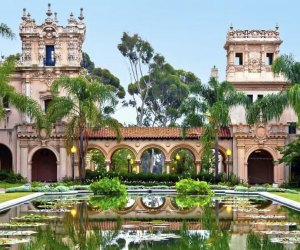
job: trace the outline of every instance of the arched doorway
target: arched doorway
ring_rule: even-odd
[[[273,159],[272,155],[268,152],[264,150],[257,150],[253,152],[249,155],[248,162],[248,182],[251,184],[256,184],[273,183],[274,181],[274,168]]]
[[[32,158],[32,181],[39,181],[56,182],[57,180],[57,160],[55,155],[51,150],[47,149],[40,149],[36,152],[35,152]]]
[[[0,144],[0,170],[12,171],[13,170],[12,165],[12,154],[9,148],[6,146],[2,144]]]

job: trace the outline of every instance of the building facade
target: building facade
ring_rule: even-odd
[[[82,11],[77,19],[71,14],[66,26],[58,25],[57,15],[52,13],[50,3],[44,23],[38,26],[24,8],[20,31],[20,36],[22,43],[22,52],[21,59],[11,80],[11,84],[19,92],[34,99],[39,102],[44,111],[51,100],[50,86],[55,79],[62,76],[76,77],[81,73],[82,47],[85,37],[86,28]],[[274,121],[266,124],[261,122],[253,126],[246,125],[245,112],[241,106],[231,110],[231,128],[220,131],[220,170],[226,172],[232,172],[245,181],[252,183],[281,183],[289,179],[288,168],[275,162],[280,158],[280,153],[276,150],[278,146],[282,147],[295,138],[295,134],[289,134],[290,124],[296,123],[296,116],[292,110],[286,110],[279,121]],[[11,170],[21,174],[30,181],[57,181],[63,178],[72,176],[70,149],[65,148],[63,123],[55,123],[51,135],[47,135],[43,130],[38,132],[29,117],[19,112],[13,107],[6,105],[6,118],[0,122],[0,169]],[[279,55],[279,48],[281,43],[278,26],[273,30],[235,30],[230,26],[225,45],[227,57],[226,79],[234,84],[237,89],[247,94],[253,101],[269,93],[277,93],[285,87],[285,79],[281,76],[274,76],[271,70],[272,63]],[[106,129],[91,133],[89,147],[100,151],[104,155],[107,172],[111,170],[112,156],[115,151],[125,147],[133,153],[136,172],[141,172],[141,157],[144,151],[153,148],[159,149],[164,156],[164,166],[163,171],[169,173],[173,155],[179,149],[185,149],[190,151],[194,158],[196,172],[200,172],[202,148],[200,141],[201,129],[194,129],[187,134],[187,138],[183,141],[179,128],[122,128],[123,140],[119,143],[110,131]],[[233,153],[229,159],[226,155],[226,149],[230,149]],[[75,173],[78,175],[77,161]],[[63,95],[68,93],[59,93]]]

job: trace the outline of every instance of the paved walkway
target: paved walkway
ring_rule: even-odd
[[[11,200],[4,202],[0,203],[0,211],[3,210],[4,210],[17,205],[36,198],[44,195],[44,193],[35,193],[33,194],[27,195],[22,197]]]
[[[275,194],[272,194],[268,192],[259,192],[259,193],[261,196],[266,198],[277,202],[293,209],[300,211],[300,203],[289,199],[287,198],[282,197]]]

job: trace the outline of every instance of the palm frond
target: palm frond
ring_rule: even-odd
[[[9,39],[13,39],[15,38],[15,34],[12,31],[6,24],[2,23],[0,23],[0,34],[1,36]]]

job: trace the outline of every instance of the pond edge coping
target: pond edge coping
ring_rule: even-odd
[[[9,208],[11,208],[15,206],[33,199],[43,196],[46,193],[42,193],[38,192],[38,193],[31,194],[21,197],[7,201],[0,203],[0,211],[5,210]]]

